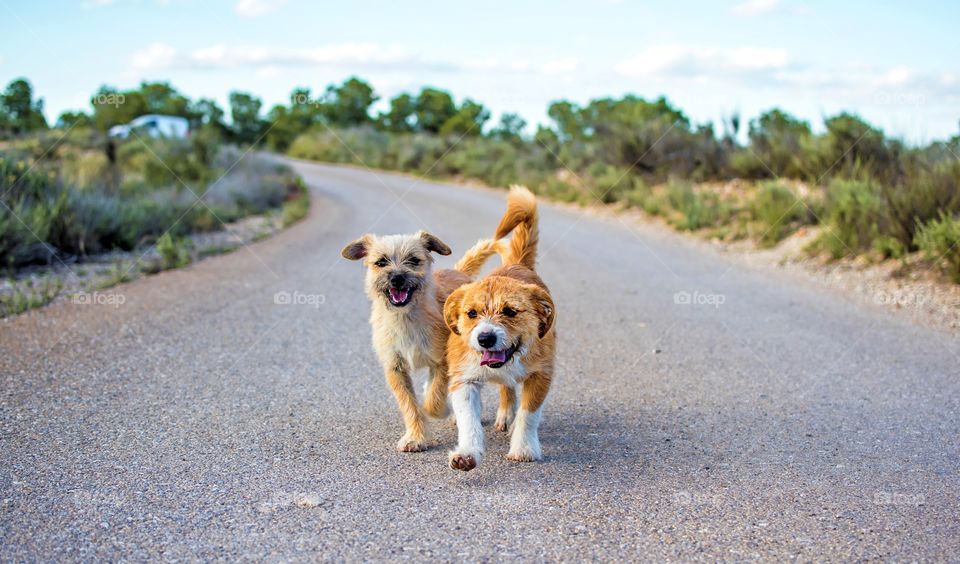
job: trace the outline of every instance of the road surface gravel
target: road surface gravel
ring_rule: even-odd
[[[449,421],[433,424],[437,446],[422,454],[403,454],[393,450],[403,426],[371,348],[362,267],[339,258],[341,245],[365,232],[390,233],[429,229],[455,249],[437,264],[448,267],[476,239],[490,234],[504,208],[504,192],[452,186],[361,169],[294,162],[313,192],[313,212],[304,222],[247,248],[105,291],[124,294],[124,302],[60,303],[0,323],[0,446],[0,558],[5,560],[284,559],[653,560],[844,559],[954,560],[960,550],[958,441],[960,437],[960,345],[955,334],[917,325],[790,278],[782,271],[749,269],[657,228],[542,204],[540,272],[552,289],[558,308],[558,370],[541,425],[545,461],[518,465],[505,459],[509,439],[488,427],[488,454],[480,468],[467,474],[447,469],[446,452],[456,441]],[[485,395],[485,418],[493,419],[492,389]]]

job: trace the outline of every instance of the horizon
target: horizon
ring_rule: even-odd
[[[742,139],[751,120],[776,107],[823,130],[823,118],[844,111],[857,114],[889,135],[915,145],[948,138],[960,132],[960,75],[944,44],[960,6],[924,2],[925,9],[901,13],[889,6],[830,6],[824,2],[748,0],[716,6],[701,1],[682,7],[644,6],[617,0],[599,3],[580,19],[568,15],[584,13],[584,3],[565,2],[544,12],[533,5],[472,12],[462,6],[445,7],[442,14],[413,12],[380,1],[348,6],[298,6],[286,1],[245,0],[212,2],[96,0],[54,3],[61,17],[50,19],[50,5],[11,6],[3,1],[12,28],[0,45],[0,82],[26,77],[44,103],[44,115],[52,125],[63,111],[90,111],[92,97],[103,84],[127,90],[145,81],[168,82],[190,99],[211,98],[226,109],[229,91],[247,91],[263,100],[265,113],[276,104],[289,105],[292,90],[306,86],[316,95],[354,75],[370,83],[380,98],[371,113],[384,109],[391,97],[430,85],[450,92],[458,102],[470,97],[491,109],[491,126],[505,113],[518,113],[528,122],[528,131],[550,122],[545,113],[550,102],[565,99],[584,106],[590,99],[634,95],[650,100],[663,96],[696,124],[712,123],[720,135],[724,118],[740,113]],[[526,27],[521,34],[500,29],[504,12]],[[462,31],[463,22],[484,30],[480,39]],[[880,43],[865,39],[879,35],[894,39]],[[183,9],[194,9],[193,18],[182,18]],[[687,19],[684,27],[666,24]]]

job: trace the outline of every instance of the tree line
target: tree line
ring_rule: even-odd
[[[315,94],[307,88],[294,89],[288,102],[265,110],[261,99],[247,92],[231,91],[227,109],[208,99],[191,100],[167,82],[143,82],[138,88],[123,90],[105,86],[92,95],[90,111],[64,112],[54,125],[60,128],[86,127],[102,132],[146,113],[178,115],[190,120],[196,137],[262,146],[304,158],[351,162],[359,159],[371,166],[438,175],[477,178],[497,187],[518,181],[553,197],[574,200],[598,200],[640,206],[652,214],[665,214],[684,229],[723,228],[735,238],[755,230],[772,243],[788,235],[798,226],[822,221],[832,226],[824,245],[836,256],[879,250],[884,256],[897,256],[920,249],[924,239],[918,235],[924,226],[941,226],[944,239],[934,246],[960,251],[960,222],[954,219],[960,212],[960,135],[921,146],[908,146],[850,111],[824,117],[823,131],[815,132],[810,123],[774,107],[746,123],[736,114],[719,123],[696,123],[664,97],[648,99],[632,95],[592,99],[583,105],[562,99],[548,105],[549,123],[529,132],[521,116],[506,112],[497,124],[490,124],[491,112],[481,103],[468,98],[458,102],[449,92],[431,86],[392,97],[381,112],[371,110],[380,99],[370,84],[354,76]],[[0,131],[12,136],[47,127],[39,100],[35,100],[27,80],[12,81],[0,98]],[[735,180],[778,183],[734,197],[711,191],[705,184]],[[794,187],[784,180],[806,184],[808,188]]]

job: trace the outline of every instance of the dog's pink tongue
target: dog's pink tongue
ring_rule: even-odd
[[[481,366],[492,364],[506,362],[507,352],[506,350],[495,351],[489,350],[483,350],[480,362]]]
[[[391,299],[394,303],[400,303],[406,300],[409,294],[409,290],[401,290],[390,288],[389,291]]]

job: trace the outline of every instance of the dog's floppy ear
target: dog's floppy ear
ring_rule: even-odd
[[[551,328],[555,319],[555,307],[552,299],[548,292],[539,286],[531,284],[527,286],[530,290],[535,309],[540,319],[538,330],[538,334],[539,338],[543,338]]]
[[[458,325],[459,311],[465,292],[464,287],[460,287],[448,296],[445,302],[443,310],[444,320],[449,329],[455,334],[460,335]]]
[[[341,255],[345,258],[351,260],[360,260],[368,254],[369,248],[373,241],[373,235],[367,234],[345,246],[341,251]]]
[[[418,233],[426,248],[428,250],[444,256],[451,254],[451,249],[437,237],[425,231],[421,230]]]

